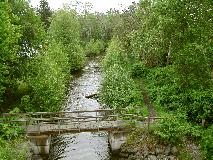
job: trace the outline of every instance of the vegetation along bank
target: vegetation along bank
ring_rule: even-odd
[[[212,124],[213,120],[213,103],[212,50],[212,39],[210,35],[213,30],[212,19],[212,2],[206,0],[201,2],[186,0],[180,1],[174,0],[156,1],[141,0],[139,4],[133,4],[126,10],[119,14],[116,26],[113,30],[113,37],[110,43],[105,57],[103,61],[103,72],[105,77],[102,83],[101,93],[103,102],[115,109],[128,108],[130,113],[137,113],[146,114],[144,108],[148,107],[150,116],[162,117],[150,125],[149,130],[139,129],[135,129],[128,141],[121,150],[120,156],[126,159],[213,159],[213,128]],[[140,110],[137,106],[141,106]]]
[[[151,0],[141,0],[138,4],[134,3],[122,11],[112,9],[105,13],[92,13],[90,5],[78,4],[79,6],[66,5],[61,9],[52,11],[46,0],[41,0],[38,8],[32,8],[29,2],[23,0],[15,1],[9,0],[0,2],[0,112],[15,112],[58,111],[62,107],[69,83],[72,78],[72,74],[83,67],[87,57],[98,55],[106,51],[102,64],[102,72],[104,77],[100,91],[101,102],[112,108],[120,110],[125,108],[127,113],[133,113],[145,116],[156,116],[162,118],[153,122],[148,130],[132,127],[133,131],[128,141],[121,150],[123,158],[135,159],[139,158],[144,159],[161,159],[165,156],[175,159],[197,159],[193,157],[209,160],[213,158],[213,105],[213,63],[212,34],[213,30],[212,15],[213,3],[209,0],[198,1],[186,0]],[[20,129],[11,129],[11,126],[0,123],[0,159],[25,159],[28,154],[23,147],[19,146],[24,138],[20,136]],[[135,146],[136,150],[128,151],[127,144]]]

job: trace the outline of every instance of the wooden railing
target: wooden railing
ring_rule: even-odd
[[[71,120],[71,122],[75,122],[75,120],[95,119],[95,121],[103,119],[116,120],[118,120],[120,117],[125,118],[130,117],[134,119],[140,119],[144,118],[143,116],[136,114],[126,114],[119,111],[120,112],[119,115],[117,110],[109,109],[99,109],[97,110],[78,110],[74,111],[54,112],[38,112],[18,113],[5,113],[1,114],[1,118],[0,121],[1,123],[14,122],[21,122],[38,121],[49,122],[62,120]],[[91,114],[91,113],[96,113],[92,115]]]
[[[60,131],[60,126],[64,125],[73,124],[78,124],[79,127],[81,123],[92,122],[97,122],[98,125],[101,121],[107,122],[108,121],[115,121],[115,122],[122,119],[127,120],[134,120],[141,121],[147,119],[143,117],[143,116],[135,114],[126,114],[125,111],[109,109],[100,109],[96,110],[83,110],[85,111],[79,110],[74,111],[54,112],[46,112],[24,113],[6,113],[2,114],[0,119],[0,123],[3,123],[16,124],[11,127],[21,126],[25,128],[25,132],[27,132],[29,126],[33,126],[38,128],[38,132],[40,132],[40,130],[41,126],[48,125],[57,125],[58,127],[59,133]]]

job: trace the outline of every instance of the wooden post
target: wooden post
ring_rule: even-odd
[[[99,118],[97,118],[98,120],[97,122],[98,126],[98,132],[99,132]],[[97,112],[96,111],[96,113],[97,113]]]
[[[78,126],[79,132],[80,134],[80,121],[79,120],[80,116],[79,115],[80,115],[78,111]]]
[[[40,134],[40,124],[38,120],[37,123],[38,134]]]
[[[80,120],[78,118],[78,122],[79,134],[81,132],[80,125]]]
[[[96,123],[98,120],[97,115],[98,117],[98,112],[96,110]]]
[[[25,121],[26,119],[25,124],[25,129],[26,131],[24,132],[28,133],[28,120],[26,118]]]
[[[116,121],[118,121],[119,117],[119,115],[116,115]]]
[[[60,124],[61,126],[60,122],[61,114],[59,114],[58,124],[59,134],[60,136]]]
[[[205,126],[205,119],[202,119],[202,126]]]
[[[148,131],[149,133],[150,123],[150,114],[148,117]]]

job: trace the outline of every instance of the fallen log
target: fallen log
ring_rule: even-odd
[[[97,97],[97,93],[93,94],[90,95],[84,97],[87,98],[89,98],[87,99]]]

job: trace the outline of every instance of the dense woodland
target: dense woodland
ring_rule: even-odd
[[[129,113],[136,113],[143,114],[145,106],[142,98],[140,86],[143,85],[148,92],[159,116],[167,118],[160,121],[152,127],[152,134],[163,141],[174,144],[181,143],[185,139],[191,139],[201,146],[203,158],[208,160],[213,159],[213,83],[213,54],[212,35],[213,31],[212,12],[213,2],[209,0],[198,1],[188,0],[141,0],[138,4],[134,3],[122,11],[112,9],[105,13],[91,12],[91,4],[79,4],[78,8],[74,5],[66,5],[61,9],[55,11],[51,10],[46,0],[41,0],[38,7],[34,8],[25,0],[9,0],[0,2],[0,112],[16,112],[57,111],[61,109],[70,81],[74,72],[81,69],[84,65],[88,56],[95,56],[106,53],[102,63],[103,78],[100,96],[101,102],[112,108],[119,109],[126,108]],[[0,124],[0,159],[15,159],[13,155],[19,155],[17,159],[25,159],[26,153],[21,150],[13,149],[11,143],[20,144],[19,130],[11,129],[9,125]],[[10,144],[7,140],[12,140]]]

